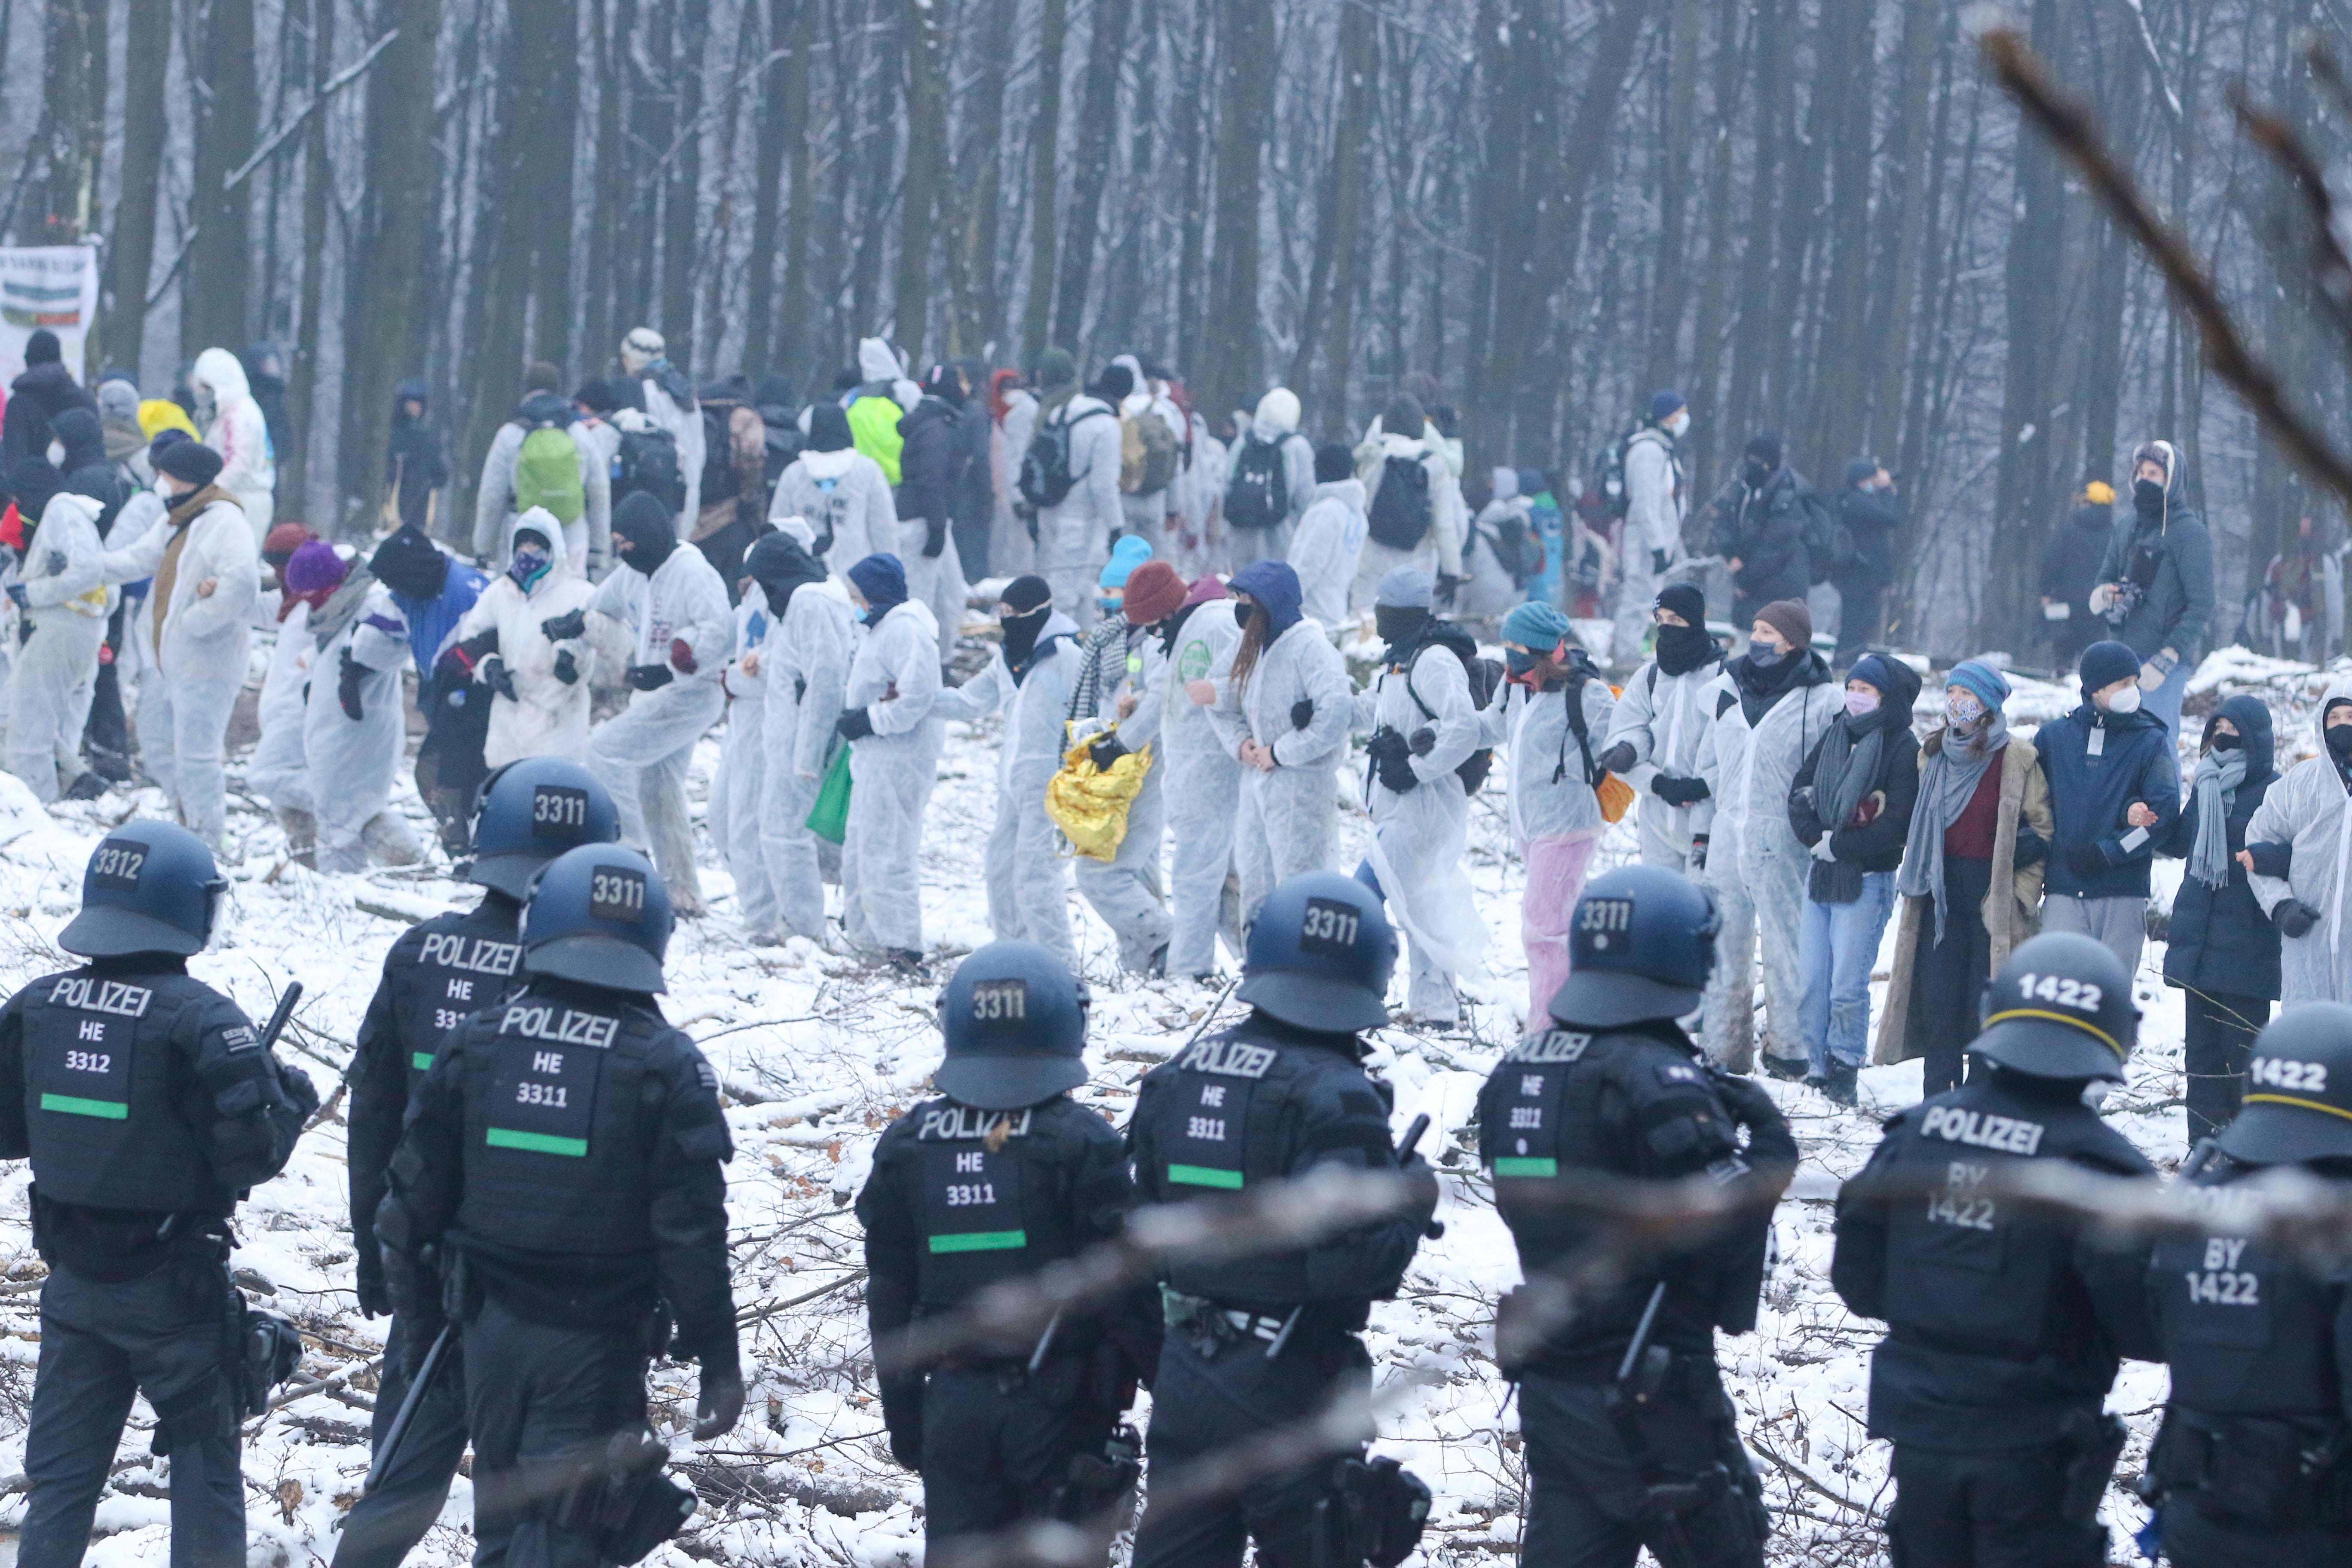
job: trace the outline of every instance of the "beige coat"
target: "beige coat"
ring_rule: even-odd
[[[2038,932],[2043,875],[2042,864],[2011,870],[2021,816],[2048,841],[2055,835],[2047,782],[2031,741],[2012,737],[2004,748],[1990,887],[1980,910],[1990,939],[1990,968],[1997,973],[2016,945]],[[1900,918],[1894,965],[1873,1058],[1880,1066],[1923,1057],[1926,1047],[1910,1006],[1914,957],[1922,923],[1934,920],[1933,899],[1919,896],[1900,898]],[[1944,734],[1938,730],[1922,744],[1922,761],[1939,752]]]

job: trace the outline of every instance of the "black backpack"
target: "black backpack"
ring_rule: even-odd
[[[1224,518],[1229,527],[1265,531],[1281,523],[1288,513],[1288,500],[1284,441],[1264,442],[1246,437],[1225,497]]]
[[[1603,447],[1592,460],[1593,488],[1610,517],[1621,520],[1627,516],[1630,507],[1630,498],[1626,484],[1625,459],[1631,440],[1643,428],[1639,424],[1629,426]]]
[[[685,504],[685,488],[675,437],[666,429],[654,427],[644,430],[624,432],[613,464],[611,499],[615,505],[627,495],[639,492],[649,493],[674,512]]]
[[[1447,648],[1463,665],[1475,708],[1483,711],[1492,705],[1507,674],[1501,662],[1478,656],[1475,640],[1466,629],[1450,621],[1433,620],[1408,659],[1405,669],[1406,691],[1428,721],[1437,717],[1412,686],[1412,675],[1420,657],[1433,646]],[[1475,750],[1455,769],[1467,795],[1476,795],[1491,772],[1494,752],[1491,747]]]
[[[1499,566],[1509,574],[1516,588],[1522,589],[1543,572],[1546,556],[1545,545],[1527,518],[1514,512],[1507,512],[1498,520],[1492,531],[1483,533]]]
[[[1381,483],[1371,500],[1368,517],[1370,540],[1395,551],[1416,550],[1427,534],[1433,519],[1429,475],[1421,458],[1391,456],[1385,458]]]
[[[1071,432],[1087,418],[1097,416],[1111,417],[1108,409],[1093,408],[1068,418],[1049,417],[1041,422],[1024,455],[1018,478],[1018,490],[1027,503],[1038,510],[1060,505],[1082,476],[1070,472]]]
[[[1821,499],[1817,492],[1806,489],[1799,500],[1803,510],[1802,536],[1808,552],[1811,584],[1822,584],[1853,562],[1856,552],[1850,530],[1837,511]]]

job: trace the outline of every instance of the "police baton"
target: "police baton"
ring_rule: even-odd
[[[300,982],[290,982],[285,989],[259,1039],[260,1047],[266,1052],[272,1048],[289,1020],[292,1012],[304,993],[304,987]]]
[[[455,1323],[445,1323],[428,1349],[373,1461],[364,1484],[364,1491],[372,1493],[392,1469],[407,1434],[431,1385],[437,1378],[455,1342]]]

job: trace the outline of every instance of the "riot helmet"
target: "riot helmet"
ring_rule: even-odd
[[[581,763],[559,757],[534,757],[514,761],[488,773],[477,791],[470,823],[472,856],[467,879],[520,900],[526,895],[532,876],[544,865],[578,845],[617,842],[621,835],[617,811],[605,787]]]
[[[1586,887],[1570,919],[1570,973],[1552,997],[1549,1009],[1554,1020],[1576,1029],[1609,1028],[1646,1021],[1677,1019],[1696,1010],[1714,966],[1720,916],[1708,891],[1688,879],[1660,867],[1631,864],[1607,873]]]
[[[2242,1110],[2218,1135],[2221,1150],[2234,1160],[2257,1165],[2352,1157],[2352,1006],[2332,1002],[2311,1002],[2288,1007],[2269,1023],[2254,1039],[2247,1069]]]
[[[2054,1079],[2123,1079],[2125,1062],[2136,1040],[2138,1014],[2130,995],[2131,978],[2119,959],[2103,943],[2077,932],[2044,932],[2020,945],[1987,986],[1979,1010],[1984,1031],[1966,1048],[1998,1066],[2029,1076]]]
[[[111,831],[94,852],[85,871],[82,909],[59,934],[58,945],[86,958],[154,952],[187,957],[203,950],[210,937],[219,896],[226,888],[209,849],[195,835],[176,824],[134,819]]]
[[[619,990],[653,994],[666,990],[661,963],[673,925],[671,903],[663,879],[645,856],[618,844],[584,844],[547,863],[530,883],[520,929],[523,970]]]
[[[984,946],[962,960],[940,996],[939,1010],[947,1055],[932,1079],[938,1089],[962,1104],[988,1110],[1013,1110],[1035,1105],[1084,1082],[1087,1075],[1082,1058],[1088,994],[1058,957],[1036,943],[1003,940]]]
[[[1328,870],[1296,875],[1276,887],[1262,905],[1246,935],[1244,977],[1236,996],[1278,1020],[1306,1030],[1339,1034],[1380,1027],[1389,1021],[1384,999],[1399,945],[1378,897],[1354,879]]]

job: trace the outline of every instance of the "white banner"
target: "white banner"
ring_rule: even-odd
[[[11,382],[25,369],[25,347],[32,332],[46,328],[58,337],[64,364],[78,383],[84,380],[85,344],[97,310],[99,286],[96,247],[86,246],[37,247],[0,247],[0,386]]]

